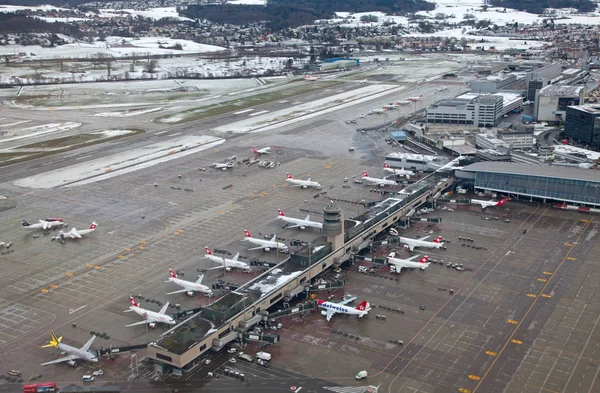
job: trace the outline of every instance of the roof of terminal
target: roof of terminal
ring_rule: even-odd
[[[586,169],[570,167],[542,165],[534,165],[517,163],[499,162],[481,162],[468,165],[462,169],[466,171],[479,172],[504,173],[509,174],[537,176],[555,178],[562,178],[598,182],[600,183],[600,171],[591,169]]]

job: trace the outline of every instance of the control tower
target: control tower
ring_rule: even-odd
[[[323,225],[323,234],[327,237],[327,241],[331,243],[334,250],[344,246],[344,219],[342,210],[333,202],[325,206],[324,210]]]

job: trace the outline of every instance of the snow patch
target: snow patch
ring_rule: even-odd
[[[163,108],[158,107],[160,108],[153,108],[137,110],[129,111],[104,112],[94,114],[94,116],[101,117],[128,117],[140,115],[159,111],[163,109]]]
[[[0,138],[0,143],[23,139],[47,134],[52,133],[61,132],[73,129],[80,127],[83,123],[73,122],[67,122],[63,123],[55,123],[36,126],[25,128],[18,131],[13,132],[12,134],[17,134],[17,136],[6,138]]]
[[[133,133],[136,131],[130,130],[119,130],[115,129],[113,130],[107,130],[96,132],[91,133],[91,134],[98,135],[102,135],[103,138],[109,138]]]
[[[303,271],[297,271],[289,274],[280,276],[275,278],[271,275],[275,273],[272,273],[269,276],[249,287],[250,290],[257,290],[261,291],[261,297],[264,296],[273,290],[282,286],[295,277],[301,274]],[[275,280],[275,282],[266,282],[268,281],[272,281]]]

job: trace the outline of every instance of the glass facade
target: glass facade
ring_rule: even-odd
[[[477,172],[475,180],[475,187],[477,187],[509,193],[519,194],[536,197],[554,199],[560,201],[566,201],[596,205],[600,205],[600,180],[596,182],[592,181],[558,178],[544,177],[532,175],[526,175],[503,173],[481,172]]]

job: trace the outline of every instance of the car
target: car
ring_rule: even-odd
[[[422,310],[425,310],[426,309],[425,305],[421,305],[419,308]]]
[[[236,353],[237,350],[235,348],[231,348],[227,350],[227,353],[233,354],[231,353]]]
[[[278,323],[277,326],[278,329],[280,329],[284,326],[283,325],[282,323]]]
[[[228,361],[231,363],[236,363],[237,362],[235,358],[232,358]]]
[[[93,372],[92,375],[95,376],[102,376],[104,374],[103,371],[104,370],[97,370]]]
[[[211,363],[211,359],[206,359],[204,362],[205,365],[207,365]]]
[[[270,329],[274,331],[278,330],[277,326],[271,326]]]
[[[10,370],[6,373],[13,376],[20,376],[21,374],[21,372],[16,370]]]

